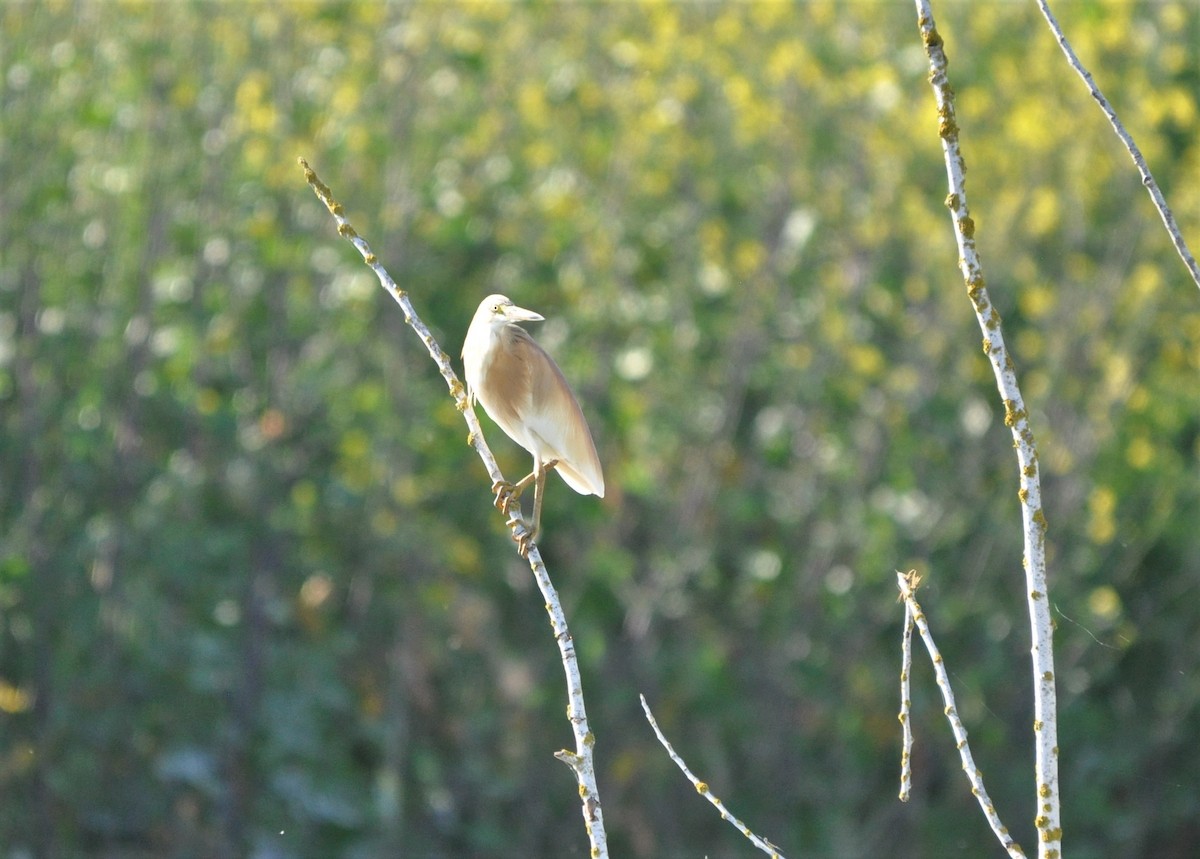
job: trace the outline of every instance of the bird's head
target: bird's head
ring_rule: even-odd
[[[516,306],[508,297],[498,294],[493,294],[484,299],[479,306],[471,325],[482,324],[492,328],[499,328],[505,325],[521,322],[541,321],[545,318],[536,312]]]

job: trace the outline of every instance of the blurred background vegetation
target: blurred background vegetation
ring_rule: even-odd
[[[644,691],[681,754],[751,826],[796,856],[1001,856],[963,780],[930,669],[915,667],[915,797],[899,804],[897,569],[915,569],[993,800],[1027,851],[1035,850],[1030,684],[1015,455],[956,264],[933,102],[911,3],[658,5],[46,3],[2,6],[0,188],[0,856],[543,857],[587,854],[572,776],[550,753],[570,743],[562,677],[541,599],[490,503],[486,476],[432,361],[304,183],[295,157],[305,154],[454,356],[479,298],[500,291],[548,316],[534,331],[572,379],[596,436],[610,491],[602,503],[551,481],[542,550],[564,596],[582,665],[613,856],[745,856],[752,850],[678,775],[641,718],[636,695]],[[1065,845],[1073,857],[1190,856],[1200,838],[1200,301],[1118,142],[1062,58],[1032,3],[942,4],[937,11],[949,52],[981,252],[1033,416],[1043,469],[1057,642]],[[1058,3],[1062,24],[1142,147],[1194,248],[1200,239],[1200,7],[1190,2]],[[529,458],[484,419],[506,474],[523,475]]]

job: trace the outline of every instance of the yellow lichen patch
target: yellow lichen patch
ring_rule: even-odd
[[[940,118],[939,125],[939,136],[943,139],[948,140],[952,140],[956,138],[959,130],[955,121],[952,113],[948,113]]]

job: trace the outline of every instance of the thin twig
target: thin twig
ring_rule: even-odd
[[[1170,237],[1175,248],[1199,288],[1200,286],[1200,267],[1188,247],[1169,207],[1140,150],[1087,69],[1083,66],[1045,0],[1037,0],[1038,5],[1067,61],[1083,81],[1090,95],[1102,110],[1131,157]]]
[[[1052,637],[1053,627],[1049,605],[1045,545],[1046,519],[1042,508],[1039,461],[1028,413],[1019,387],[1014,364],[1003,339],[1000,315],[990,300],[975,240],[975,225],[969,213],[965,185],[965,163],[959,147],[959,134],[943,39],[936,29],[929,0],[916,0],[919,28],[930,66],[929,79],[935,94],[941,139],[950,192],[945,202],[950,210],[959,253],[959,266],[983,336],[983,348],[992,367],[1004,408],[1004,422],[1011,432],[1018,459],[1027,603],[1031,626],[1034,709],[1036,823],[1042,859],[1061,859],[1062,830],[1060,820],[1056,692]]]
[[[569,701],[567,711],[575,740],[576,751],[560,750],[554,756],[570,766],[578,781],[583,813],[593,859],[607,859],[608,850],[593,761],[595,738],[588,725],[577,656],[561,603],[536,544],[530,543],[527,557],[543,596],[565,671]],[[353,244],[385,289],[401,307],[406,322],[417,333],[435,362],[468,426],[468,440],[482,460],[493,485],[503,480],[503,476],[484,438],[478,419],[448,356],[418,316],[406,292],[399,287],[378,260],[365,240],[361,238],[346,218],[342,207],[304,159],[300,158],[306,181],[334,217],[339,234]],[[519,516],[512,517],[506,508],[504,512],[515,540],[527,531]]]
[[[913,736],[911,722],[911,702],[910,683],[912,659],[912,649],[911,644],[914,621],[911,607],[905,602],[905,622],[902,640],[901,705],[899,717],[902,727],[901,784],[899,796],[901,801],[906,802],[910,799],[912,774],[911,765],[911,755],[913,743]]]
[[[906,627],[910,622],[915,624],[929,653],[945,706],[944,710],[953,731],[963,768],[971,784],[972,790],[990,826],[1010,856],[1024,859],[1025,854],[1001,821],[985,789],[981,772],[975,765],[968,741],[967,732],[960,718],[942,657],[934,641],[923,613],[915,598],[915,591],[920,580],[914,571],[907,573],[897,573],[898,585],[906,607]]]
[[[720,799],[713,794],[707,784],[694,775],[684,760],[676,752],[659,727],[653,715],[644,695],[639,695],[644,712],[660,743],[665,749],[670,757],[692,783],[696,790],[718,809],[722,818],[739,830],[751,843],[775,859],[784,859],[778,848],[769,841],[756,835],[726,808]]]

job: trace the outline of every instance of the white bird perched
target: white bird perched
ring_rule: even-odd
[[[553,467],[570,487],[580,494],[604,496],[604,478],[591,434],[578,402],[556,363],[517,322],[544,320],[540,314],[516,306],[509,298],[495,293],[485,298],[476,311],[466,335],[462,352],[468,396],[473,404],[477,400],[506,434],[534,456],[534,470],[516,484],[496,483],[496,506],[503,511],[510,500],[516,500],[532,481],[535,486],[533,523],[527,536],[518,542],[523,555],[527,553],[529,543],[536,539],[539,530],[543,490],[547,471]]]

